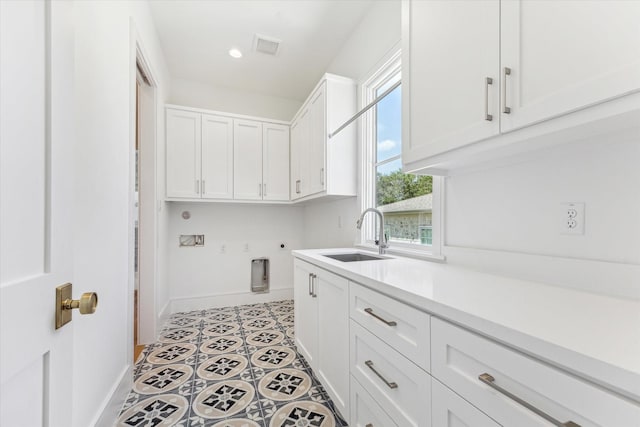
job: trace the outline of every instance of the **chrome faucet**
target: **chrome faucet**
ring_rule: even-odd
[[[389,247],[387,238],[384,231],[384,218],[382,212],[376,209],[372,208],[368,208],[363,211],[360,217],[357,222],[357,228],[361,229],[364,217],[367,212],[372,212],[376,214],[379,218],[379,222],[378,239],[376,240],[376,244],[379,248],[379,254],[384,254],[387,247]]]

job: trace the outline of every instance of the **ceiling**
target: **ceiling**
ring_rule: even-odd
[[[306,98],[350,35],[372,5],[372,0],[197,0],[193,1],[155,0],[149,2],[169,70],[172,77],[302,101]],[[278,54],[274,56],[252,51],[255,33],[282,40]],[[233,47],[240,49],[244,56],[240,59],[231,58],[227,52]]]

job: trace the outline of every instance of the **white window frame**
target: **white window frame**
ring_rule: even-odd
[[[361,212],[370,207],[375,206],[376,160],[377,151],[375,142],[376,134],[376,109],[372,108],[362,116],[360,127],[360,202]],[[386,250],[389,253],[429,259],[444,260],[441,254],[442,248],[442,193],[443,181],[441,177],[433,176],[432,235],[432,245],[426,245],[394,241],[389,241],[390,247]],[[385,60],[375,70],[360,86],[361,106],[367,105],[375,99],[377,90],[395,77],[397,73],[401,72],[401,51],[398,49]],[[374,240],[377,233],[377,221],[373,215],[367,215],[360,233],[359,233],[357,246],[369,249],[376,248]],[[382,163],[398,158],[395,156]],[[407,134],[403,131],[403,136]]]

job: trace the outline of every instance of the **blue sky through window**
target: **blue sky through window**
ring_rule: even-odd
[[[376,124],[377,132],[377,163],[401,154],[401,88],[398,87],[377,104],[377,120]],[[400,159],[377,167],[379,172],[385,175],[401,168],[401,164]],[[387,88],[381,87],[378,92],[382,93]]]

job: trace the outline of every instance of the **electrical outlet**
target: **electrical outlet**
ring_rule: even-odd
[[[569,235],[583,235],[585,228],[585,203],[573,203],[569,202],[561,204],[561,216],[562,220],[561,227],[561,233]]]
[[[249,252],[249,245],[250,244],[246,243],[244,245],[244,252]]]
[[[220,247],[220,253],[224,254],[225,252],[226,254],[226,245],[224,244],[223,243]]]

